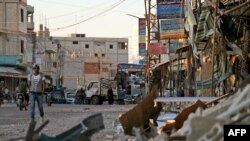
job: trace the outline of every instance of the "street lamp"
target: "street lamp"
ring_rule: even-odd
[[[130,14],[126,14],[129,16],[140,19],[140,17]]]

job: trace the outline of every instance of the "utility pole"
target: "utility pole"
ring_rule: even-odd
[[[61,88],[62,84],[62,79],[61,81],[62,77],[61,75],[62,71],[62,59],[61,48],[61,44],[59,43],[57,43],[57,59],[58,57],[57,62],[57,67],[56,65],[57,69],[57,81],[56,79],[57,83],[56,81],[57,89]]]
[[[147,85],[148,91],[150,88],[150,84],[149,86],[150,78],[150,71],[152,67],[152,63],[154,66],[156,63],[160,63],[160,53],[157,57],[157,55],[152,55],[151,53],[151,49],[150,45],[151,41],[154,41],[158,43],[160,42],[159,25],[159,20],[157,20],[156,15],[156,13],[152,13],[152,11],[156,11],[156,6],[157,4],[155,0],[154,2],[156,3],[152,3],[152,0],[144,0],[145,6],[146,19],[147,29],[147,64],[146,71]]]
[[[214,21],[214,26],[213,31],[214,29],[213,38],[213,42],[212,53],[212,57],[211,55],[212,59],[212,74],[211,78],[212,76],[211,89],[211,96],[214,96],[214,81],[213,83],[214,79],[214,53],[216,45],[216,31],[217,17],[218,5],[219,1],[217,0],[216,1],[215,14],[214,12],[215,16]]]
[[[100,54],[98,54],[98,58],[99,68],[99,78],[101,81],[102,75],[102,59]],[[100,55],[100,56],[99,57],[99,55]]]

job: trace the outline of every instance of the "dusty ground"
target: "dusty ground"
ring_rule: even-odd
[[[48,105],[44,105],[45,115],[45,120],[48,119],[50,123],[41,131],[49,136],[53,136],[63,132],[77,124],[85,118],[96,113],[102,113],[105,125],[105,129],[104,129],[97,133],[92,136],[92,141],[109,140],[119,140],[117,129],[118,119],[119,114],[121,114],[133,108],[136,105],[110,105],[106,104],[102,105],[86,105],[64,104],[55,104],[50,107],[46,106]],[[28,111],[19,111],[15,104],[5,104],[0,107],[0,141],[9,140],[15,138],[25,137],[28,129],[29,124]],[[36,111],[36,120],[38,121],[38,125],[36,127],[40,126],[39,119],[39,113],[40,112]],[[37,106],[36,109],[37,111]]]

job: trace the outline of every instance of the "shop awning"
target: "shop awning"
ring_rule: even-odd
[[[27,76],[27,75],[24,71],[18,70],[14,67],[10,67],[0,66],[0,76],[5,77],[13,77],[22,78],[26,78]]]

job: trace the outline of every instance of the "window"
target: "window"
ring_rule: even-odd
[[[105,57],[105,54],[103,52],[102,57]]]
[[[21,53],[24,53],[24,41],[22,39],[20,44],[21,48]]]
[[[94,42],[94,46],[105,46],[105,42],[101,42],[100,40],[100,42],[98,41],[96,42]]]
[[[75,44],[78,44],[78,41],[74,41],[71,43]]]
[[[98,55],[99,54],[95,53],[95,57],[98,57]]]
[[[32,14],[28,14],[27,17],[28,15],[28,21],[29,23],[33,22],[32,19]]]
[[[57,66],[57,62],[53,62],[53,67],[56,68]]]
[[[109,48],[112,49],[113,49],[113,45],[109,45]]]
[[[85,34],[76,34],[76,37],[85,37]]]
[[[21,16],[21,22],[24,22],[24,10],[22,8],[20,12]]]
[[[118,48],[120,49],[124,49],[123,50],[127,49],[127,42],[119,42],[118,44]]]
[[[89,48],[89,44],[85,44],[85,48]]]

